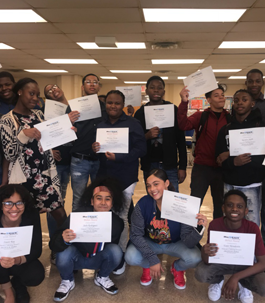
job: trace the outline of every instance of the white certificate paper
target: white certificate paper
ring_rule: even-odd
[[[210,238],[209,243],[216,243],[219,249],[215,256],[209,258],[209,263],[225,264],[238,265],[246,265],[252,266],[254,262],[254,255],[256,236],[255,234],[236,233],[228,232],[210,231]]]
[[[265,127],[256,127],[258,128],[253,128],[234,130],[229,130],[229,142],[230,156],[237,156],[246,153],[251,153],[251,155],[265,155]]]
[[[76,121],[79,122],[85,120],[93,119],[96,118],[101,117],[101,111],[100,104],[98,98],[99,97],[95,94],[87,96],[86,96],[70,100],[68,102],[70,106],[72,111],[78,111],[80,114],[80,118]]]
[[[0,258],[3,257],[8,257],[13,258],[30,254],[31,244],[32,240],[33,226],[21,226],[23,227],[1,228],[0,229]]]
[[[146,106],[145,105],[144,110],[146,125],[146,129],[150,129],[154,127],[164,128],[173,127],[174,125],[174,113],[175,113],[173,104],[169,104],[167,105],[158,105]]]
[[[195,97],[199,97],[201,95],[218,88],[218,85],[214,74],[211,66],[209,66],[194,73],[190,75],[186,78],[183,80],[184,84],[190,92],[189,93],[189,99],[191,99]]]
[[[100,242],[111,242],[112,218],[112,214],[109,210],[109,212],[72,212],[70,215],[70,227],[76,234],[76,238],[70,242],[83,242],[87,243]]]
[[[57,101],[46,99],[45,101],[45,105],[44,114],[45,120],[49,120],[65,114],[67,107],[67,105]]]
[[[182,223],[195,227],[197,227],[197,221],[196,216],[199,212],[200,204],[201,199],[199,198],[175,192],[164,190],[162,201],[161,214],[161,218],[163,218]]]
[[[40,142],[44,151],[48,150],[61,145],[72,141],[77,139],[77,137],[74,130],[71,129],[72,125],[67,113],[65,115],[37,124],[34,127],[38,129],[41,133],[41,137]]]
[[[141,106],[141,86],[129,86],[125,87],[116,87],[116,90],[118,90],[122,92],[125,96],[125,106],[132,105],[133,107],[137,106]]]
[[[108,151],[108,152],[115,153],[128,153],[129,146],[129,128],[99,128],[97,129],[96,138],[96,142],[100,142],[100,151],[97,153],[104,153]]]

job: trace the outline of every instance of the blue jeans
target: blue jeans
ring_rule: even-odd
[[[174,266],[177,271],[182,271],[187,269],[196,267],[201,260],[201,254],[199,248],[195,247],[191,249],[186,246],[181,240],[177,242],[173,243],[165,244],[159,244],[154,242],[149,238],[145,236],[145,240],[151,249],[155,254],[166,254],[175,257],[180,258],[174,262]],[[138,266],[145,268],[149,268],[150,266],[148,259],[145,259],[140,251],[132,244],[130,244],[126,251],[125,256],[125,260],[129,265]]]
[[[262,187],[261,185],[256,187],[247,188],[243,186],[233,186],[229,184],[224,183],[224,193],[225,193],[232,189],[237,189],[241,191],[247,196],[247,200],[248,214],[246,215],[246,219],[255,223],[259,226],[260,226],[260,215],[262,200],[262,196],[261,198],[262,192]]]
[[[180,191],[179,190],[178,185],[178,169],[176,168],[166,170],[163,166],[163,163],[157,162],[152,162],[150,167],[150,172],[153,169],[158,168],[163,169],[166,171],[168,178],[171,183],[174,187],[176,192]],[[146,178],[149,172],[149,171],[143,171],[144,179],[146,184]]]
[[[65,199],[67,188],[70,178],[70,165],[57,165],[57,171],[61,186],[61,193],[63,200]],[[47,213],[47,222],[49,233],[50,239],[55,232],[57,228],[57,223],[50,213]]]
[[[78,209],[78,205],[81,198],[87,186],[88,181],[90,176],[91,181],[94,181],[96,177],[99,167],[99,162],[97,159],[96,161],[84,160],[78,158],[72,157],[71,160],[71,165],[70,169],[71,175],[71,184],[73,192],[73,199],[72,210],[75,211]]]
[[[99,275],[102,277],[106,277],[120,264],[123,254],[121,248],[116,244],[109,243],[104,247],[103,251],[99,252],[94,256],[89,258],[84,257],[74,245],[71,245],[66,249],[62,252],[56,253],[56,265],[59,272],[63,280],[74,280],[73,270],[90,269],[99,270]]]

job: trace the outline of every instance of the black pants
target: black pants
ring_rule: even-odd
[[[201,165],[194,163],[194,166],[192,170],[190,188],[191,186],[191,195],[196,197],[201,198],[201,206],[203,201],[203,200],[209,186],[211,187],[211,193],[213,200],[213,218],[218,218],[223,216],[222,208],[224,191],[224,186],[223,184],[221,168],[217,167],[213,167],[204,165]]]
[[[10,276],[18,277],[20,281],[23,285],[28,286],[36,286],[40,284],[44,279],[45,275],[44,268],[42,264],[39,260],[35,260],[29,263],[27,262],[21,265],[15,265],[10,268],[4,268],[0,265],[0,284],[4,284],[10,282]]]

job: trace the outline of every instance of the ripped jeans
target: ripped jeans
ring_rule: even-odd
[[[91,181],[94,181],[96,177],[99,167],[99,162],[98,160],[94,161],[76,158],[72,156],[71,161],[70,171],[71,173],[71,184],[73,192],[73,196],[72,211],[76,211],[78,208],[80,199],[82,196],[87,186],[88,181],[90,175]]]

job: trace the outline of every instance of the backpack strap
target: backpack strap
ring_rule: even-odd
[[[210,112],[208,111],[203,111],[200,119],[198,130],[196,134],[196,140],[197,142],[202,132],[204,126],[209,116]]]

